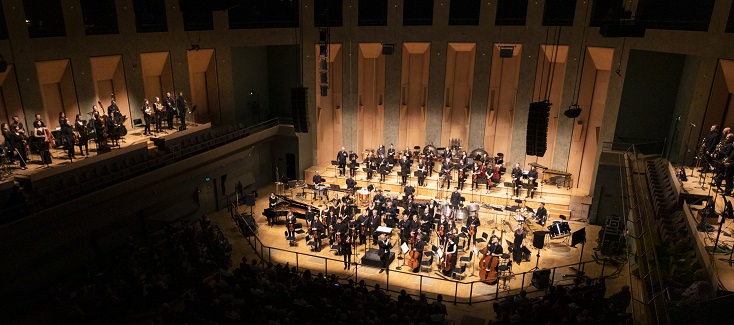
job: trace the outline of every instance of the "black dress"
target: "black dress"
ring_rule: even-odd
[[[516,230],[514,233],[514,242],[513,259],[516,263],[520,263],[522,259],[522,254],[523,250],[522,249],[523,241],[525,237],[525,232],[519,233]]]

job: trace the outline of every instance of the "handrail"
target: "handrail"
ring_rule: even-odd
[[[389,273],[395,273],[409,275],[419,277],[419,283],[418,294],[426,293],[423,289],[424,279],[429,279],[453,283],[454,287],[453,304],[467,304],[487,302],[497,300],[501,298],[500,294],[505,292],[525,290],[529,294],[537,292],[542,292],[544,290],[529,290],[530,286],[525,287],[526,278],[532,279],[533,271],[519,273],[515,273],[514,277],[522,276],[521,287],[510,290],[500,290],[499,279],[493,293],[489,293],[485,299],[475,299],[474,292],[474,286],[487,283],[477,280],[467,282],[416,273],[393,269],[388,272],[386,279],[384,290],[397,293],[401,290],[390,290]],[[296,263],[295,267],[298,271],[301,267],[299,264],[299,257],[303,256],[321,259],[324,261],[324,274],[328,274],[328,261],[343,263],[342,259],[337,259],[313,254],[297,252],[270,246],[264,244],[257,234],[258,232],[248,224],[244,223],[253,235],[245,237],[255,253],[260,258],[272,263],[272,252],[284,252],[294,254]],[[582,270],[587,263],[598,263],[595,259],[590,261],[578,262],[561,266],[557,266],[550,268],[551,272],[550,278],[551,282],[555,277],[557,270],[569,267],[577,267]],[[461,297],[462,300],[459,300],[458,290],[460,286],[468,286],[469,294],[468,299]],[[359,281],[359,275],[358,271],[362,264],[353,260],[355,281]],[[606,266],[606,260],[602,260],[602,267],[600,277],[603,277]],[[409,290],[415,290],[414,288],[400,287],[400,289]],[[254,244],[250,237],[255,237]],[[233,213],[233,218],[238,214]],[[476,263],[473,259],[471,263]],[[267,249],[267,257],[265,252]]]

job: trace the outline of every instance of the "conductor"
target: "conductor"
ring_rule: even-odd
[[[382,263],[382,267],[380,273],[386,270],[389,273],[388,263],[390,254],[390,250],[392,249],[392,245],[386,235],[384,233],[380,235],[378,243],[379,248],[378,255]]]

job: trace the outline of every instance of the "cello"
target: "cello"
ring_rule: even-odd
[[[408,263],[408,266],[413,270],[417,269],[420,265],[420,258],[421,252],[415,249],[413,242],[413,236],[411,236],[411,246],[410,259]]]
[[[482,251],[483,256],[479,263],[480,271],[480,280],[486,283],[490,284],[494,284],[498,281],[497,269],[499,262],[499,257],[493,255],[493,252],[489,251],[489,247],[492,245],[487,245]],[[495,237],[494,230],[491,237]]]

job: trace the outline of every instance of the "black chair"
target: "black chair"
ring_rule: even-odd
[[[477,238],[476,241],[478,243],[483,243],[488,241],[488,234],[485,232],[483,232],[480,238]]]
[[[459,259],[460,263],[466,264],[471,263],[473,258],[473,252],[474,254],[473,250],[468,257],[462,257]]]
[[[465,264],[460,267],[455,267],[452,271],[452,275],[451,273],[452,278],[455,278],[458,274],[459,278],[465,277],[465,275],[464,274],[466,270],[466,264]]]
[[[432,266],[434,257],[432,254],[428,260],[425,260],[425,259],[421,261],[420,266],[421,271],[422,271],[427,268],[429,273],[432,269]],[[427,253],[424,253],[424,257],[425,255]]]

